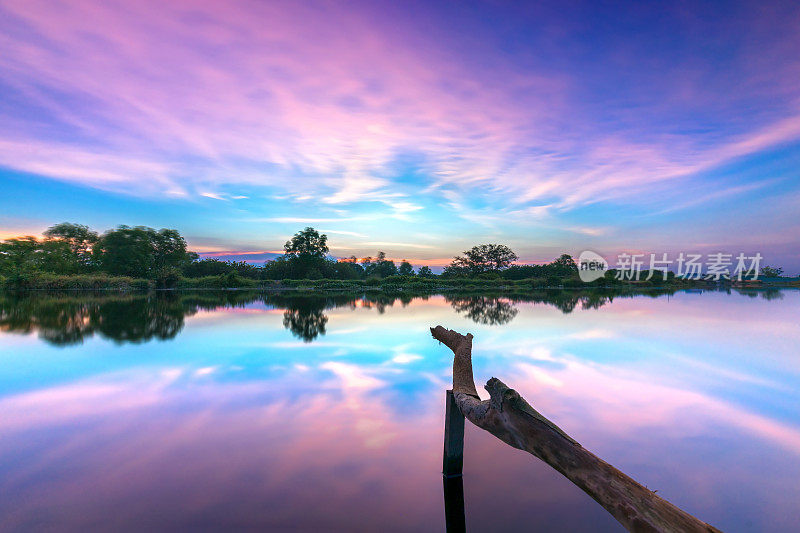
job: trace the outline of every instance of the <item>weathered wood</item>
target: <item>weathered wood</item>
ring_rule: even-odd
[[[433,336],[454,352],[453,377],[453,394],[458,407],[465,417],[477,426],[491,433],[511,446],[528,452],[550,465],[593,498],[628,530],[635,532],[714,532],[718,530],[675,506],[587,450],[532,407],[515,391],[496,378],[490,378],[485,387],[490,396],[489,400],[480,401],[474,385],[471,356],[473,337],[439,326],[430,329]]]
[[[446,477],[462,476],[463,458],[464,426],[466,420],[457,405],[452,390],[446,390],[446,397],[445,425],[444,440],[443,465],[442,473]]]

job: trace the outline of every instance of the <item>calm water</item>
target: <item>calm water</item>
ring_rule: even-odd
[[[0,297],[0,524],[4,530],[104,530],[256,528],[275,530],[373,530],[440,531],[444,529],[441,465],[444,393],[450,382],[451,352],[431,339],[427,327],[439,324],[475,335],[474,362],[478,386],[497,375],[589,449],[685,509],[726,531],[796,531],[800,522],[800,294],[796,291],[742,293],[733,291],[627,297],[544,292],[527,300],[442,297],[394,299],[268,297],[239,293],[144,296]],[[592,500],[534,457],[513,449],[467,423],[464,486],[467,527],[475,532],[509,529],[618,531],[622,529]]]

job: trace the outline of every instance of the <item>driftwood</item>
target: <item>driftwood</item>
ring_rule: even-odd
[[[432,336],[454,352],[453,375],[453,393],[457,406],[468,420],[515,448],[529,452],[550,465],[594,499],[628,530],[635,532],[715,532],[720,531],[683,511],[588,451],[557,426],[534,409],[515,391],[496,378],[490,378],[485,387],[491,398],[481,402],[475,389],[472,367],[472,334],[465,335],[438,326],[431,329]]]

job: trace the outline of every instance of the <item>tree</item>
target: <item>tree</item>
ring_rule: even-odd
[[[578,268],[574,260],[570,255],[565,253],[553,262],[545,266],[548,274],[553,276],[566,277],[570,276],[578,272]]]
[[[186,243],[182,236],[175,230],[164,229],[157,231],[152,228],[140,226],[132,227],[122,225],[104,234],[93,247],[93,259],[100,269],[110,274],[144,278],[152,278],[166,276],[175,276],[172,270],[186,268],[198,255],[186,250]]]
[[[297,233],[288,241],[284,244],[285,254],[288,256],[308,256],[322,258],[328,253],[329,249],[327,245],[327,235],[318,233],[313,227],[306,227],[305,229]]]
[[[44,232],[44,236],[49,240],[62,241],[67,243],[76,261],[83,270],[87,270],[91,263],[92,257],[92,248],[97,242],[99,238],[97,232],[91,230],[85,225],[65,222],[52,226]]]
[[[464,256],[456,256],[450,266],[452,267],[449,273],[455,275],[462,273],[470,275],[475,275],[485,272],[502,270],[508,267],[519,258],[511,249],[504,245],[494,244],[482,244],[474,247],[467,251],[463,252]]]
[[[88,262],[84,264],[74,252],[67,242],[59,240],[48,240],[38,243],[38,249],[36,252],[36,266],[39,270],[61,274],[76,274],[88,268]]]
[[[334,275],[336,279],[342,279],[346,280],[355,279],[361,279],[364,275],[364,267],[358,263],[356,258],[353,256],[351,257],[337,261],[334,266]]]
[[[186,277],[193,278],[209,276],[214,276],[227,273],[227,272],[231,271],[231,263],[212,258],[207,258],[201,260],[195,261],[188,264],[183,268],[183,272]]]
[[[365,273],[367,277],[376,277],[383,278],[397,274],[398,272],[397,268],[394,262],[386,259],[386,254],[381,251],[375,261],[370,261],[371,258],[366,258],[363,262]]]
[[[421,267],[420,268],[417,274],[417,275],[424,278],[432,278],[434,275],[430,268],[426,265],[425,265]]]
[[[513,265],[504,270],[502,274],[503,279],[514,280],[518,280],[541,277],[543,275],[545,266],[541,265]]]
[[[406,276],[414,276],[414,271],[412,265],[408,261],[404,259],[401,263],[398,269],[398,274]]]
[[[187,245],[185,240],[177,230],[169,229],[162,229],[157,232],[147,228],[154,250],[154,266],[156,270],[168,267],[181,268],[197,259],[197,255],[192,252],[187,252]]]
[[[335,262],[327,260],[325,257],[329,249],[327,245],[327,236],[310,227],[306,227],[305,229],[295,234],[290,240],[285,243],[285,263],[270,268],[269,276],[279,272],[281,277],[276,279],[301,279],[305,278],[316,279],[334,276],[334,266]]]
[[[35,270],[37,267],[37,259],[36,254],[39,244],[35,237],[28,237],[16,238],[5,240],[0,246],[0,272],[9,274],[19,272],[25,270]]]
[[[93,250],[93,257],[102,270],[110,274],[143,278],[148,277],[153,273],[154,261],[154,248],[151,238],[152,229],[144,227],[132,227],[121,225],[117,229],[106,232],[98,241]]]
[[[68,244],[59,240],[52,240],[38,241],[35,237],[28,237],[9,239],[0,244],[0,273],[12,274],[31,273],[35,271],[42,271],[60,274],[74,274],[80,272],[80,266]]]
[[[443,270],[441,276],[443,278],[466,277],[470,275],[471,273],[470,269],[466,266],[464,266],[457,261],[453,261],[450,265],[446,266]]]

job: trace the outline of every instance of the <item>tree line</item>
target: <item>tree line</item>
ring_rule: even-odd
[[[261,280],[316,279],[357,280],[398,276],[429,278],[437,277],[427,265],[415,270],[409,261],[403,260],[397,264],[381,251],[374,257],[334,259],[330,257],[327,236],[310,227],[297,232],[284,244],[284,254],[259,266],[240,261],[224,261],[212,258],[200,259],[198,254],[187,249],[187,243],[177,230],[122,225],[101,234],[84,225],[64,222],[48,228],[44,233],[44,238],[24,237],[8,239],[0,243],[0,275],[9,278],[41,272],[63,275],[75,275],[99,273],[115,276],[157,280],[159,286],[174,286],[178,279],[214,276],[235,276]],[[508,246],[497,244],[483,244],[474,247],[453,259],[440,276],[446,278],[506,279],[515,280],[530,278],[562,278],[577,275],[577,265],[567,253],[547,265],[516,265],[517,256]]]
[[[88,274],[100,272],[114,276],[151,279],[179,277],[186,268],[198,259],[198,254],[187,250],[186,241],[177,230],[169,229],[157,230],[143,226],[131,227],[122,225],[101,235],[82,224],[60,223],[47,229],[42,240],[30,237],[8,239],[0,243],[0,274],[6,276],[23,275],[35,271],[66,275]]]

